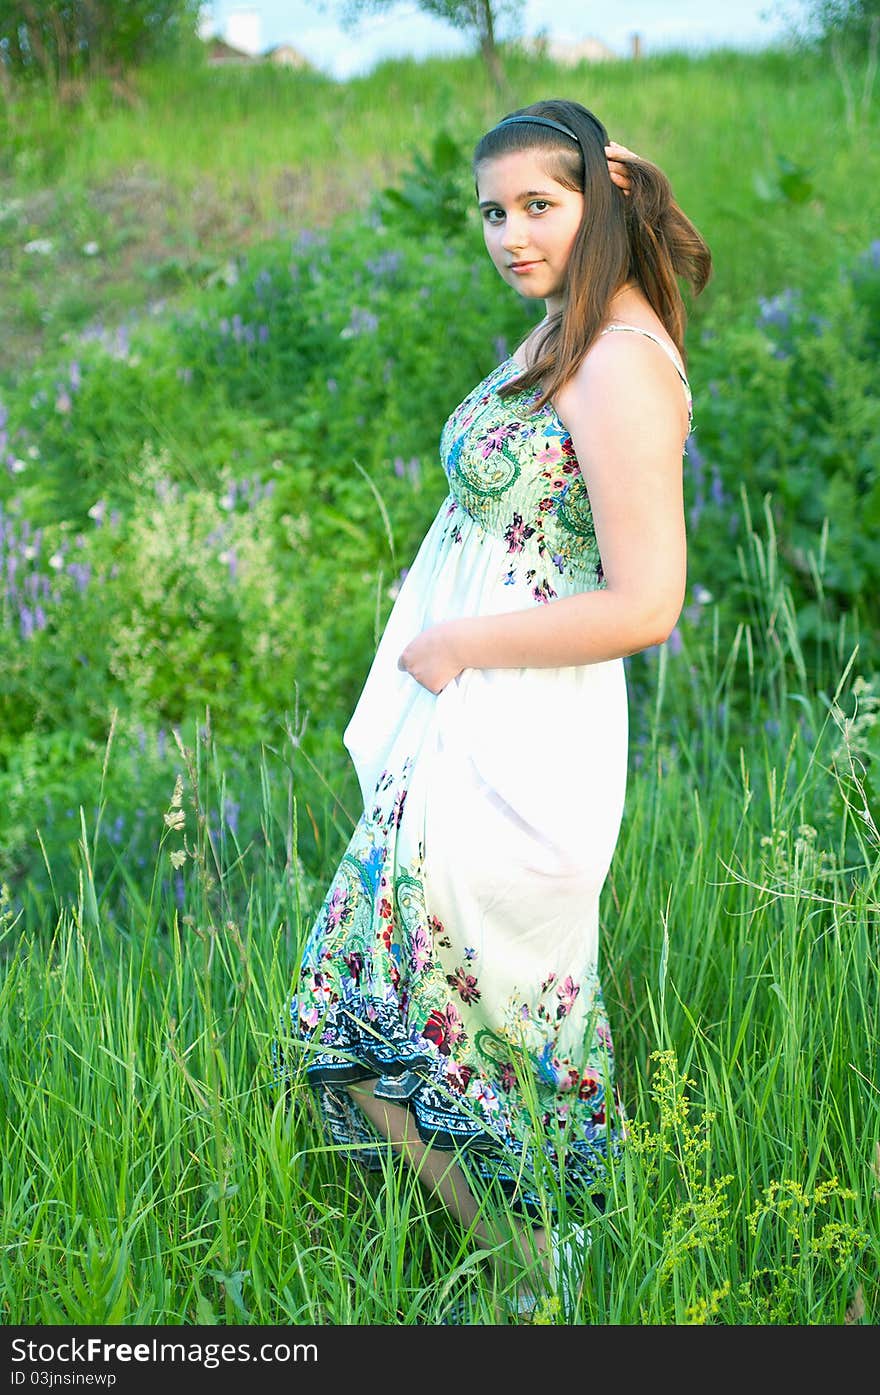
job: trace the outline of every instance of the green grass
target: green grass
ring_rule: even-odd
[[[544,1296],[541,1322],[837,1324],[858,1292],[870,1322],[878,1311],[880,1099],[874,1070],[880,1034],[877,947],[880,841],[847,770],[844,714],[817,694],[799,691],[796,631],[781,639],[773,626],[787,599],[779,587],[767,600],[767,622],[704,647],[692,698],[693,741],[674,746],[669,738],[678,682],[665,648],[648,671],[653,709],[643,762],[631,772],[622,834],[603,896],[603,974],[630,1134],[588,1257],[582,1292],[571,1310]],[[391,1157],[382,1174],[366,1178],[321,1140],[305,1083],[295,1080],[290,1113],[270,1089],[269,1049],[316,901],[297,873],[299,751],[294,740],[263,756],[260,845],[216,853],[205,822],[223,796],[223,768],[211,735],[179,753],[180,792],[151,814],[157,831],[153,891],[134,898],[130,924],[107,923],[90,867],[98,828],[82,827],[79,897],[25,932],[6,911],[0,1020],[4,1164],[0,1235],[3,1319],[8,1323],[437,1323],[449,1298],[466,1287],[477,1321],[492,1321],[498,1286],[471,1243]],[[755,703],[779,721],[737,747],[710,729],[737,684],[749,691],[748,655],[760,665],[775,650],[774,700]],[[185,817],[189,848],[184,909],[158,891],[169,853],[183,838],[163,817],[177,806]],[[351,829],[343,822],[326,842],[319,877],[329,877]],[[773,547],[753,532],[749,565]]]

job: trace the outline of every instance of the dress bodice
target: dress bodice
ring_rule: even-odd
[[[440,440],[441,458],[453,498],[488,534],[506,542],[508,552],[533,556],[543,573],[551,569],[578,579],[584,589],[597,589],[604,582],[588,494],[569,434],[550,403],[533,415],[527,409],[540,395],[539,387],[499,397],[498,389],[522,368],[510,357],[468,394],[445,423]]]
[[[540,395],[540,387],[528,388],[501,398],[497,390],[523,370],[511,355],[470,392],[449,417],[441,433],[440,454],[452,498],[487,534],[505,542],[508,550],[532,561],[536,575],[543,574],[547,600],[556,594],[548,577],[563,576],[582,590],[600,589],[605,583],[587,487],[568,431],[550,402],[534,414],[529,410]],[[689,417],[692,421],[691,391],[680,365],[662,339],[641,327],[618,323],[608,326],[601,334],[619,330],[641,333],[655,341],[673,362],[685,388]]]

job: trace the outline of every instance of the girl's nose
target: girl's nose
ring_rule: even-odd
[[[504,234],[502,240],[502,247],[507,251],[514,251],[526,245],[527,239],[524,228],[509,218],[506,223]]]

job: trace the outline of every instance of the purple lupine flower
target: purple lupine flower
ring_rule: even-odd
[[[696,485],[698,486],[702,483],[705,461],[692,431],[686,440],[686,447],[689,470]]]
[[[677,624],[671,632],[667,641],[670,653],[677,656],[681,651],[683,646],[682,635]]]
[[[240,803],[230,798],[225,798],[223,806],[223,818],[233,836],[237,838],[240,807]]]
[[[316,232],[310,229],[301,229],[293,246],[293,252],[301,252],[311,247],[321,243],[321,236]]]
[[[712,470],[711,499],[717,506],[722,507],[726,501],[727,497],[723,487],[720,472],[717,466],[713,465]]]
[[[166,754],[167,742],[166,733],[164,727],[160,727],[157,733],[157,752],[160,760],[164,760]]]
[[[70,364],[69,375],[69,380],[71,391],[75,393],[81,385],[81,374],[79,362],[75,360]]]
[[[397,249],[389,249],[373,259],[368,259],[365,264],[367,272],[377,280],[382,280],[394,274],[398,269],[402,260],[402,254]]]
[[[402,456],[396,456],[393,462],[394,473],[400,478],[403,478],[405,471],[405,465]]]
[[[264,344],[268,342],[269,336],[269,327],[265,324],[260,324],[258,328],[258,337],[259,343]]]
[[[91,575],[91,565],[88,563],[82,563],[74,562],[69,564],[66,569],[69,575],[73,576],[78,589],[81,593],[87,588]]]
[[[371,311],[356,306],[352,308],[349,322],[340,333],[340,337],[346,339],[365,334],[373,333],[377,330],[379,322],[377,316]]]
[[[773,297],[758,297],[759,313],[757,326],[764,329],[770,328],[785,330],[789,328],[793,314],[799,305],[800,293],[795,289],[787,288]]]
[[[20,629],[22,639],[27,640],[32,637],[34,630],[34,618],[33,613],[29,607],[21,605],[19,614],[20,618]]]
[[[492,340],[493,351],[499,364],[506,361],[508,354],[508,344],[507,339],[503,336],[498,336]]]

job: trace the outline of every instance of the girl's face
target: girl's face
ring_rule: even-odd
[[[525,297],[545,299],[548,315],[560,310],[568,260],[581,221],[584,205],[583,193],[566,188],[547,173],[541,151],[528,150],[514,152],[481,162],[475,172],[486,247],[503,280]]]

